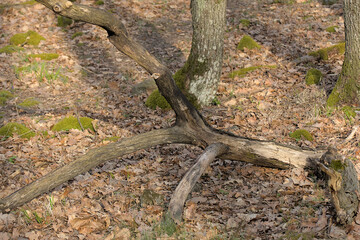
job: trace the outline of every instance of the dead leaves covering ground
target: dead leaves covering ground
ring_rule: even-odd
[[[296,169],[284,171],[262,168],[237,162],[217,161],[208,170],[194,190],[186,204],[183,223],[172,236],[160,223],[170,197],[178,182],[200,153],[199,149],[181,145],[172,145],[145,150],[105,164],[7,214],[0,214],[0,239],[150,239],[154,238],[171,239],[343,239],[355,239],[359,237],[359,227],[357,223],[343,230],[332,223],[333,212],[328,195],[323,189],[324,183],[315,174]],[[8,6],[0,8],[1,30],[0,47],[6,46],[13,34],[34,30],[46,38],[38,47],[24,46],[25,50],[10,55],[0,54],[0,73],[2,88],[13,92],[16,96],[1,107],[2,124],[13,121],[23,123],[38,133],[28,141],[16,136],[1,141],[0,152],[0,198],[5,196],[58,167],[67,163],[91,148],[105,144],[114,139],[127,137],[156,128],[169,127],[174,121],[173,113],[146,109],[144,102],[148,93],[130,95],[132,86],[150,77],[145,71],[115,49],[106,39],[106,32],[97,27],[77,22],[66,28],[56,27],[56,16],[39,4],[7,5],[22,2],[8,0],[1,3]],[[333,146],[352,159],[359,170],[359,132],[355,133],[349,141],[343,141],[359,123],[358,117],[349,120],[342,111],[329,112],[324,106],[326,95],[341,68],[342,56],[336,56],[322,62],[306,57],[308,53],[344,40],[341,5],[326,6],[314,1],[274,3],[267,1],[232,1],[228,3],[223,72],[215,106],[204,108],[202,112],[213,126],[247,137],[270,140],[305,147]],[[191,45],[191,16],[189,12],[189,1],[125,1],[117,0],[97,6],[119,14],[130,33],[170,67],[174,71],[183,65]],[[63,117],[77,115],[96,118],[96,132],[73,130],[66,133],[51,132],[50,128]],[[260,50],[236,51],[236,45],[244,34],[248,34],[263,46]],[[37,65],[50,70],[59,70],[63,77],[54,79],[41,75],[36,71],[16,72],[17,68]],[[321,86],[306,86],[304,79],[307,70],[314,66],[324,74]],[[229,73],[240,68],[259,65],[276,65],[277,69],[259,69],[241,77],[229,78]],[[297,129],[307,129],[314,137],[315,141],[295,140],[289,137],[289,133]],[[28,59],[26,55],[45,52],[58,53],[60,57],[45,64],[39,59]],[[146,188],[162,195],[163,201],[142,204],[142,194]],[[39,100],[40,104],[32,108],[22,108],[17,105],[29,96]],[[328,33],[325,28],[337,25],[336,33]],[[241,18],[250,20],[250,27],[241,25]],[[95,1],[81,0],[83,4],[94,5]]]

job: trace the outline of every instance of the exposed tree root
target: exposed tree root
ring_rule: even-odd
[[[82,5],[65,0],[36,0],[59,14],[74,19],[101,26],[108,31],[110,42],[121,51],[133,59],[147,70],[155,79],[159,90],[172,107],[176,114],[176,122],[174,127],[168,129],[152,131],[148,133],[142,134],[96,149],[90,150],[87,154],[28,185],[8,196],[0,200],[0,210],[3,212],[21,205],[46,192],[104,162],[138,150],[169,143],[184,143],[204,147],[210,146],[200,158],[196,164],[183,179],[175,193],[170,205],[170,211],[175,219],[180,219],[183,204],[193,185],[197,181],[205,167],[217,156],[226,159],[249,162],[257,165],[284,169],[292,167],[313,167],[319,165],[324,172],[329,175],[331,179],[335,179],[335,185],[329,181],[329,187],[335,191],[334,203],[340,223],[350,223],[355,215],[357,210],[359,200],[353,196],[360,191],[356,173],[353,168],[348,170],[347,166],[352,165],[349,160],[340,160],[344,169],[336,170],[339,174],[326,170],[332,167],[331,163],[340,159],[337,153],[320,151],[303,150],[299,148],[283,145],[268,141],[260,141],[239,137],[214,129],[208,125],[201,115],[188,101],[175,84],[170,71],[145,49],[130,38],[121,22],[113,15],[106,11]],[[322,166],[317,162],[324,155],[323,159],[330,159],[328,166]]]

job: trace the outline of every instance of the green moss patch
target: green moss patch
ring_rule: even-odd
[[[25,126],[25,125],[17,123],[9,123],[4,126],[0,128],[0,135],[6,137],[12,137],[14,133],[15,133],[21,137],[22,138],[28,138],[28,139],[36,135],[35,134],[35,133]]]
[[[104,3],[104,1],[100,0],[98,0],[94,3],[97,5],[103,5]]]
[[[297,130],[292,133],[290,133],[290,137],[295,138],[297,140],[301,140],[302,138],[302,137],[307,140],[309,141],[313,141],[313,137],[307,130],[303,129],[299,129]]]
[[[41,58],[39,59],[49,61],[55,59],[59,57],[59,54],[55,53],[43,53],[39,54],[30,54],[29,57],[34,58]]]
[[[242,23],[242,26],[247,28],[248,27],[250,26],[251,22],[249,20],[245,19],[241,19],[240,22],[241,25]]]
[[[29,31],[25,33],[21,33],[13,35],[10,39],[10,43],[13,45],[21,45],[25,44],[37,46],[41,42],[39,41],[44,40],[46,39],[39,34],[34,31]]]
[[[314,68],[313,68],[309,70],[308,69],[305,79],[307,85],[319,84],[320,81],[323,76],[321,72],[321,71],[318,70]]]
[[[2,48],[0,48],[0,53],[4,53],[9,54],[16,52],[22,51],[25,49],[23,48],[18,46],[12,45],[8,45]]]
[[[172,108],[171,107],[170,105],[162,95],[160,94],[159,90],[155,90],[150,94],[145,103],[146,106],[152,109],[156,109],[157,106],[161,108],[162,109],[168,110]]]
[[[103,140],[107,141],[116,142],[121,138],[117,136],[113,136],[111,137],[106,138]]]
[[[328,60],[330,55],[340,55],[345,53],[345,42],[341,43],[340,43],[327,48],[320,49],[316,51],[312,52],[309,53],[310,56],[313,56],[321,60]]]
[[[21,3],[23,5],[33,5],[37,3],[35,0],[31,0]]]
[[[325,29],[325,30],[330,33],[335,33],[336,32],[336,28],[338,28],[338,26],[331,26]]]
[[[341,160],[332,160],[330,163],[330,167],[335,170],[335,171],[340,172],[344,170],[346,166],[343,164]]]
[[[71,129],[77,129],[82,130],[77,118],[72,116],[65,118],[60,121],[51,128],[52,131],[68,131]],[[84,129],[89,129],[93,131],[95,131],[92,124],[93,119],[86,117],[80,117],[79,119]]]
[[[253,66],[245,68],[244,68],[237,70],[234,71],[229,74],[229,77],[234,78],[236,76],[244,77],[246,74],[252,71],[263,68],[267,68],[274,69],[278,67],[275,65],[259,65],[257,66]]]
[[[72,33],[71,39],[75,39],[75,38],[83,35],[83,32],[77,32],[73,34]]]
[[[15,96],[12,93],[6,90],[1,90],[0,93],[0,105],[4,105],[8,99],[12,98]]]
[[[40,102],[37,100],[33,98],[29,98],[25,99],[22,103],[18,104],[18,105],[22,107],[27,108],[33,107],[39,104]]]
[[[65,28],[66,27],[72,24],[73,20],[69,18],[61,16],[58,16],[57,22],[57,26]]]
[[[240,51],[244,51],[244,48],[251,49],[249,50],[254,49],[260,49],[261,47],[258,43],[249,36],[247,35],[245,35],[240,41],[237,47],[237,49],[242,50]]]

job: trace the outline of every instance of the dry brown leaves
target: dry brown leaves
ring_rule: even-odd
[[[16,96],[1,109],[4,123],[12,121],[24,123],[39,134],[28,141],[15,136],[0,143],[0,198],[83,154],[90,148],[109,143],[113,137],[123,138],[153,129],[171,126],[174,120],[174,113],[148,109],[143,105],[148,94],[130,95],[132,85],[150,77],[142,68],[116,50],[107,40],[105,30],[88,24],[76,23],[65,29],[56,26],[56,16],[39,4],[34,5],[6,7],[0,12],[2,33],[0,47],[6,46],[12,34],[35,30],[47,39],[37,47],[24,46],[25,51],[10,55],[0,54],[0,73],[2,88],[14,91]],[[350,140],[344,141],[359,122],[358,117],[349,121],[341,110],[330,113],[324,108],[325,94],[341,69],[342,56],[321,62],[306,58],[308,52],[332,45],[345,39],[340,5],[324,6],[317,2],[299,1],[289,4],[275,4],[268,1],[230,1],[228,3],[223,72],[217,98],[221,104],[202,109],[203,114],[214,127],[221,128],[242,136],[313,148],[323,146],[335,146],[346,156],[353,159],[357,169],[360,170],[359,132],[355,132]],[[8,214],[0,214],[0,239],[15,239],[19,237],[33,239],[136,239],[147,236],[170,238],[166,233],[155,231],[166,209],[166,204],[151,204],[143,207],[140,200],[143,190],[150,189],[161,194],[167,204],[178,182],[201,151],[188,146],[174,145],[144,150],[104,164],[84,174]],[[185,205],[184,221],[173,238],[195,239],[228,238],[271,239],[287,238],[340,239],[347,235],[348,239],[359,239],[359,221],[345,230],[332,223],[333,212],[328,194],[324,190],[324,183],[314,174],[298,169],[284,171],[262,168],[238,162],[216,161],[201,179]],[[189,10],[190,1],[117,0],[107,1],[101,7],[117,13],[131,34],[174,71],[183,65],[191,45],[191,16]],[[43,63],[38,59],[24,60],[28,53],[57,52],[61,57],[48,63],[50,67],[61,67],[68,82],[39,80],[36,72],[14,74],[14,68]],[[96,119],[96,133],[73,130],[66,133],[51,133],[50,129],[59,119],[76,113]],[[239,52],[236,47],[243,34],[249,34],[264,47],[260,50]],[[304,77],[309,67],[316,67],[324,73],[324,80],[321,86],[305,86]],[[229,78],[229,73],[236,69],[257,65],[276,65],[277,69],[259,69],[241,77]],[[299,128],[307,129],[316,139],[312,142],[290,138],[289,133]],[[33,109],[22,109],[15,106],[28,97],[36,97],[42,103]],[[334,25],[338,26],[336,33],[329,34],[324,28]],[[247,28],[240,24],[240,19],[250,19],[251,25]],[[94,5],[94,0],[80,0],[82,4]],[[75,32],[83,32],[82,36],[71,38]],[[8,0],[1,4],[10,4],[21,2]]]

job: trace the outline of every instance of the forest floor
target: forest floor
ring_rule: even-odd
[[[341,227],[334,223],[334,212],[324,181],[314,173],[300,169],[283,170],[264,168],[241,162],[216,160],[200,180],[185,205],[183,223],[177,227],[166,221],[161,220],[174,190],[184,174],[195,161],[202,150],[191,146],[173,144],[140,151],[106,163],[6,214],[0,214],[0,239],[227,239],[360,239],[360,225]],[[28,139],[15,134],[11,137],[2,137],[0,144],[0,199],[31,182],[86,153],[89,149],[104,145],[116,139],[128,137],[154,129],[170,127],[174,121],[174,112],[147,108],[144,103],[150,91],[134,93],[133,86],[151,78],[149,74],[110,44],[105,31],[98,27],[78,22],[65,27],[57,26],[57,16],[45,7],[32,1],[3,0],[0,5],[0,48],[7,46],[12,35],[32,30],[44,37],[38,46],[23,44],[23,49],[10,54],[0,53],[0,88],[14,94],[0,108],[0,127],[10,122],[22,123],[37,134]],[[359,113],[353,116],[342,109],[329,109],[325,107],[326,96],[333,86],[341,69],[343,54],[332,54],[327,61],[308,57],[309,52],[334,45],[344,40],[342,4],[324,5],[316,1],[228,0],[223,71],[216,99],[213,105],[200,109],[203,115],[212,126],[241,136],[314,149],[332,146],[355,163],[356,169],[360,170],[360,131],[346,139],[359,124]],[[184,64],[191,47],[191,28],[190,0],[104,0],[105,4],[96,5],[94,0],[76,0],[84,4],[104,8],[118,15],[130,34],[154,54],[174,72]],[[67,116],[88,117],[94,119],[95,132],[90,130],[51,131],[51,127]],[[240,51],[236,47],[243,35],[249,35],[262,45],[261,49]],[[323,76],[319,85],[306,85],[305,80],[306,71],[312,68],[320,70]],[[232,72],[241,68],[260,65],[276,65],[276,68],[260,68],[243,76],[229,77]],[[313,141],[292,138],[289,134],[298,129],[305,129],[313,135]],[[50,61],[33,58],[28,54],[57,53],[59,57]],[[38,101],[34,106],[21,104],[25,99]],[[335,26],[335,32],[327,32],[327,27]],[[242,19],[250,20],[249,27]]]

